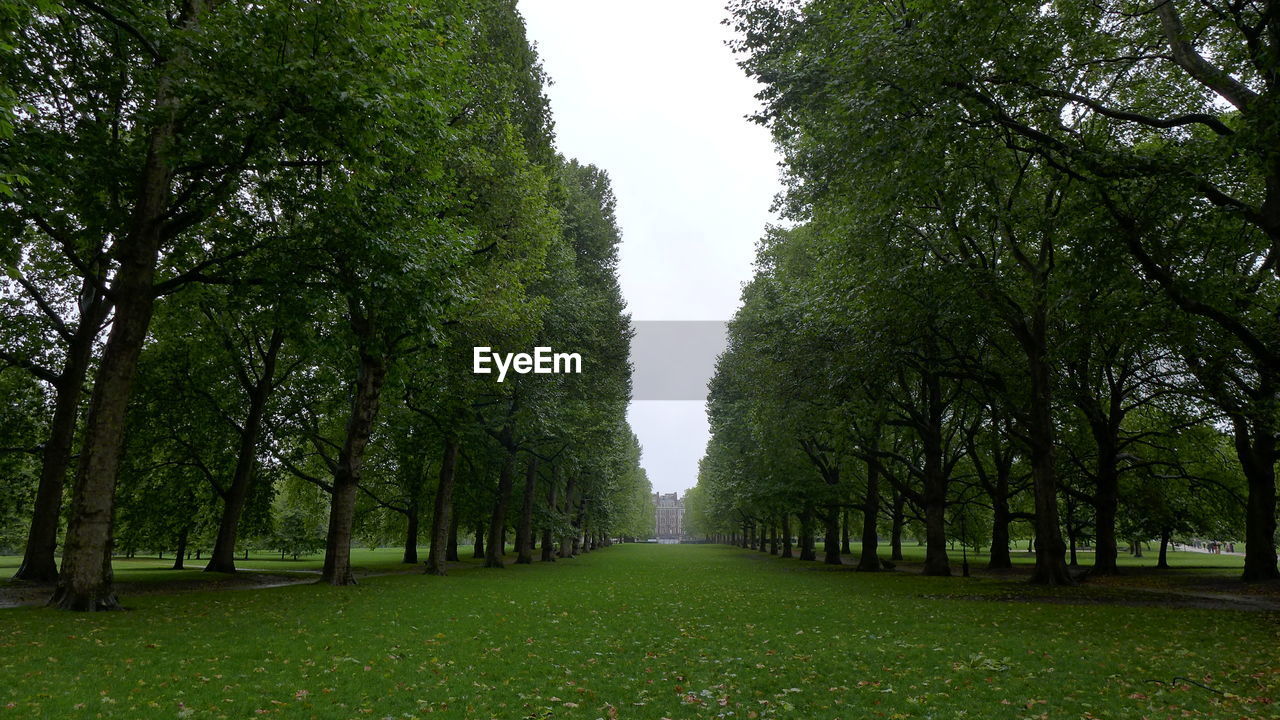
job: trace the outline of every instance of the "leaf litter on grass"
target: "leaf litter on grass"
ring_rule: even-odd
[[[46,610],[3,610],[0,675],[16,679],[0,688],[0,717],[297,717],[620,718],[627,720],[714,718],[1191,717],[1255,718],[1275,716],[1277,626],[1254,612],[1010,603],[995,599],[938,597],[961,581],[896,574],[787,573],[796,563],[709,546],[617,546],[567,561],[494,572],[468,567],[443,578],[416,575],[373,578],[355,588],[293,587],[247,593],[138,598],[133,612],[80,617]],[[1186,677],[1225,694],[1172,680]]]

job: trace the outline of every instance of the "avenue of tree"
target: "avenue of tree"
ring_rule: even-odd
[[[651,491],[624,413],[630,395],[629,324],[616,277],[618,236],[612,191],[603,171],[556,155],[544,77],[513,0],[262,2],[1,2],[0,9],[0,232],[13,239],[0,245],[0,546],[25,554],[17,579],[53,585],[51,605],[76,611],[119,608],[112,580],[112,554],[173,552],[178,568],[194,550],[210,571],[234,572],[239,554],[259,547],[290,555],[324,549],[324,581],[352,584],[351,543],[404,543],[405,562],[416,562],[420,540],[431,546],[425,570],[442,575],[463,537],[489,567],[502,567],[509,539],[521,563],[572,556],[620,536],[648,536],[653,520]],[[545,345],[582,354],[581,375],[472,375],[470,349],[478,344],[513,353]]]
[[[858,569],[880,569],[878,537],[888,536],[897,559],[904,533],[925,540],[927,574],[950,575],[949,543],[990,548],[991,567],[1010,567],[1010,540],[1034,538],[1036,583],[1071,584],[1079,545],[1092,546],[1091,573],[1115,574],[1121,545],[1193,537],[1244,541],[1244,580],[1277,579],[1275,470],[1280,406],[1280,4],[1265,1],[1021,2],[736,0],[732,5],[742,67],[763,84],[759,121],[770,128],[785,160],[787,188],[779,202],[794,224],[770,231],[759,245],[756,275],[745,289],[710,391],[712,436],[688,513],[701,532],[775,550],[799,536],[801,557],[816,557],[815,538],[825,535],[825,560],[837,563],[851,523],[862,542]]]

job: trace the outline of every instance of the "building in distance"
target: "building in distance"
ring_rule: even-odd
[[[654,498],[656,510],[656,536],[659,544],[674,544],[682,542],[684,538],[683,525],[684,501],[675,493],[655,493]]]

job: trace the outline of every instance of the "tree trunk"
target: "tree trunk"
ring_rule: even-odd
[[[41,474],[23,560],[13,579],[36,583],[49,584],[57,582],[56,547],[65,478],[70,461],[81,392],[86,369],[82,368],[73,382],[66,369],[55,386],[55,406],[48,439],[43,450]]]
[[[577,504],[576,515],[572,524],[575,529],[572,545],[572,555],[577,555],[588,550],[582,540],[582,536],[585,531],[586,513],[586,500],[580,498]]]
[[[245,421],[240,430],[237,460],[231,483],[223,495],[224,505],[213,550],[204,571],[232,573],[236,572],[234,555],[239,524],[256,471],[258,442],[267,402],[274,388],[274,376],[277,357],[283,342],[283,330],[277,326],[273,331],[263,358],[263,369],[255,385],[245,388],[249,393],[249,408]]]
[[[1074,584],[1065,564],[1065,544],[1062,537],[1059,515],[1052,400],[1051,364],[1047,354],[1047,314],[1044,285],[1045,279],[1041,278],[1037,288],[1036,310],[1023,342],[1028,362],[1032,396],[1027,421],[1030,460],[1034,489],[1036,563],[1031,582],[1050,586]]]
[[[534,504],[534,494],[536,487],[538,458],[530,454],[527,464],[521,511],[517,533],[517,564],[533,564],[532,549],[533,531],[532,523]]]
[[[1111,372],[1106,373],[1108,392],[1104,397],[1095,393],[1095,380],[1090,372],[1088,360],[1069,365],[1075,386],[1075,404],[1086,420],[1096,451],[1094,490],[1089,502],[1095,511],[1094,528],[1094,560],[1089,575],[1118,575],[1118,545],[1116,537],[1116,519],[1118,507],[1120,429],[1127,411],[1124,392],[1118,388]],[[1109,360],[1103,360],[1104,367],[1110,369]]]
[[[565,492],[563,514],[567,518],[573,510],[573,506],[576,501],[575,495],[577,476],[572,473],[567,481]],[[573,556],[572,540],[570,535],[566,534],[561,539],[558,554],[560,558],[568,558]]]
[[[998,497],[992,497],[993,508],[992,537],[989,562],[987,568],[992,569],[1012,569],[1009,534],[1010,514],[1008,504],[1007,495],[1002,494]]]
[[[840,537],[841,527],[840,508],[835,505],[829,506],[825,515],[824,564],[837,565],[842,564],[840,553]]]
[[[842,513],[841,532],[841,553],[847,555],[852,554],[851,544],[850,517],[850,512],[848,508],[844,508]]]
[[[481,521],[476,527],[473,544],[473,558],[485,558],[486,554],[484,538],[487,533],[486,525]]]
[[[168,169],[159,155],[164,138],[153,136],[144,183],[143,194],[135,211],[134,229],[121,243],[121,265],[112,287],[116,302],[116,313],[95,381],[75,483],[59,582],[50,604],[61,609],[83,611],[120,609],[112,584],[111,551],[116,480],[123,447],[126,413],[134,382],[137,363],[148,329],[154,305],[152,286],[161,238],[161,218],[168,192]]]
[[[1248,484],[1245,519],[1246,546],[1242,578],[1246,583],[1280,578],[1275,542],[1276,528],[1277,493],[1275,469],[1277,438],[1270,421],[1250,423],[1241,417],[1235,415],[1232,419],[1236,451]]]
[[[420,533],[420,510],[418,501],[416,497],[411,497],[406,507],[406,514],[407,525],[402,558],[402,564],[416,564],[418,560],[418,540]]]
[[[42,469],[22,564],[12,579],[35,583],[51,584],[57,581],[56,546],[66,471],[69,466],[84,372],[73,382],[68,382],[65,369],[55,388],[55,407],[48,438],[42,453]]]
[[[484,568],[504,568],[505,538],[507,515],[513,489],[513,481],[516,459],[516,451],[510,426],[505,426],[502,432],[502,444],[506,451],[504,461],[500,472],[497,496],[495,502],[489,529],[488,547],[485,556]]]
[[[176,570],[184,570],[184,561],[186,557],[190,530],[190,525],[184,525],[179,534],[177,550],[175,554],[175,560],[171,569]]]
[[[457,562],[460,560],[458,552],[459,526],[457,515],[451,506],[450,511],[451,517],[448,530],[447,549],[445,560],[449,562]]]
[[[138,190],[126,231],[111,251],[118,263],[110,294],[116,307],[111,330],[97,371],[73,491],[60,577],[49,605],[63,609],[84,611],[120,609],[114,589],[111,559],[115,489],[124,440],[126,412],[135,380],[137,362],[149,329],[155,299],[153,281],[168,218],[172,172],[167,154],[173,146],[179,106],[171,91],[181,65],[188,59],[180,50],[165,60],[158,74],[154,103],[158,123],[150,129],[145,160],[137,186]],[[188,0],[177,23],[182,28],[193,28],[207,8],[204,2]]]
[[[1077,552],[1077,537],[1078,529],[1075,520],[1075,515],[1076,501],[1069,496],[1066,499],[1066,522],[1065,526],[1067,535],[1068,553],[1068,565],[1073,568],[1079,566]]]
[[[115,489],[124,436],[126,412],[136,373],[137,362],[146,336],[154,305],[152,285],[161,239],[161,218],[168,194],[169,171],[160,154],[171,133],[171,128],[153,133],[142,193],[134,213],[133,229],[120,245],[121,264],[112,287],[116,302],[116,313],[95,382],[75,484],[60,579],[50,604],[59,608],[83,611],[120,609],[112,584],[111,553]]]
[[[816,560],[816,553],[813,524],[813,511],[812,507],[806,505],[803,510],[800,517],[801,524],[800,533],[800,560]]]
[[[1077,532],[1073,522],[1069,520],[1067,527],[1069,552],[1069,567],[1079,567],[1078,557]]]
[[[925,507],[926,558],[923,570],[923,575],[938,576],[951,576],[948,553],[945,526],[945,503],[934,500],[926,500]]]
[[[323,582],[337,586],[356,584],[350,565],[350,553],[357,493],[361,477],[365,450],[378,413],[381,389],[387,370],[387,358],[379,354],[373,354],[362,348],[349,417],[345,429],[345,438],[334,473],[333,490],[324,564],[321,577]]]
[[[926,548],[926,555],[923,574],[929,576],[951,576],[951,571],[947,549],[946,526],[947,493],[949,481],[944,468],[942,427],[943,423],[943,404],[940,378],[931,373],[926,375],[922,384],[928,400],[926,406],[930,419],[920,434],[923,448],[923,486],[921,496],[924,511]]]
[[[456,538],[457,526],[453,510],[453,499],[459,443],[456,436],[448,435],[445,440],[433,512],[430,547],[425,570],[427,574],[446,575],[445,561],[449,559],[447,546],[452,543],[453,560],[457,560]]]
[[[874,462],[866,462],[867,477],[866,488],[862,509],[863,519],[860,554],[857,570],[865,572],[872,572],[880,570],[880,562],[878,556],[878,536],[877,523],[879,511],[879,465]]]
[[[786,558],[794,558],[793,552],[791,526],[791,516],[789,512],[782,515],[782,527],[783,543],[781,557]]]
[[[905,506],[906,500],[905,496],[895,489],[892,514],[891,541],[891,561],[902,561],[904,558],[902,550],[902,540],[905,523]]]
[[[1167,551],[1172,531],[1168,528],[1161,528],[1160,544],[1157,568],[1166,569],[1170,567],[1167,560]]]
[[[1114,575],[1118,573],[1118,547],[1115,528],[1119,494],[1119,481],[1115,449],[1108,444],[1098,443],[1099,456],[1095,489],[1095,556],[1091,574],[1102,575]]]
[[[93,345],[110,306],[104,299],[94,282],[86,279],[82,285],[82,301],[80,321],[68,344],[66,361],[54,385],[54,410],[47,440],[43,449],[41,473],[23,560],[12,579],[33,583],[52,584],[57,581],[56,547],[66,475],[71,461],[76,426],[84,382],[92,357]]]
[[[542,532],[540,561],[551,562],[555,560],[556,551],[552,528],[548,525]],[[548,485],[547,508],[549,512],[555,512],[558,508],[558,489],[560,469],[558,465],[553,465],[552,477]]]

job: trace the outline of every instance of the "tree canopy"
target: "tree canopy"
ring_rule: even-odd
[[[1011,523],[1026,522],[1036,545],[1036,582],[1071,583],[1065,553],[1082,539],[1097,543],[1094,573],[1116,572],[1117,533],[1163,539],[1201,534],[1246,541],[1245,580],[1276,578],[1276,394],[1270,339],[1275,336],[1277,171],[1275,15],[1269,5],[1162,2],[1139,12],[1130,3],[986,3],[745,0],[731,4],[742,68],[763,84],[758,121],[770,129],[785,161],[787,188],[780,202],[793,227],[775,230],[761,242],[755,279],[747,287],[710,395],[713,436],[700,476],[699,513],[709,531],[740,522],[769,528],[800,515],[804,547],[815,507],[853,506],[867,517],[864,552],[875,554],[876,512],[905,504],[909,513],[887,512],[895,539],[913,514],[929,547],[926,573],[949,574],[946,539],[973,537],[972,522],[990,523],[993,562],[1007,562]],[[1227,469],[1218,460],[1229,447],[1238,461]],[[829,547],[838,527],[828,520]]]
[[[5,437],[5,546],[26,549],[19,579],[57,583],[53,604],[75,610],[116,609],[110,562],[112,551],[167,550],[210,549],[207,570],[234,572],[238,548],[270,546],[290,555],[323,546],[327,582],[351,584],[350,545],[400,535],[410,562],[429,527],[432,572],[442,572],[459,535],[481,526],[499,567],[509,526],[517,530],[517,554],[525,562],[539,532],[545,560],[591,549],[622,534],[641,535],[649,488],[624,413],[630,397],[629,320],[617,281],[618,232],[609,180],[601,169],[557,154],[543,72],[512,0],[441,0],[437,2],[225,3],[5,4],[0,23],[4,85],[0,92],[0,224],[16,241],[0,252],[0,384],[17,433]],[[470,372],[473,345],[519,353],[543,345],[582,356],[580,375],[518,375],[504,382]]]

